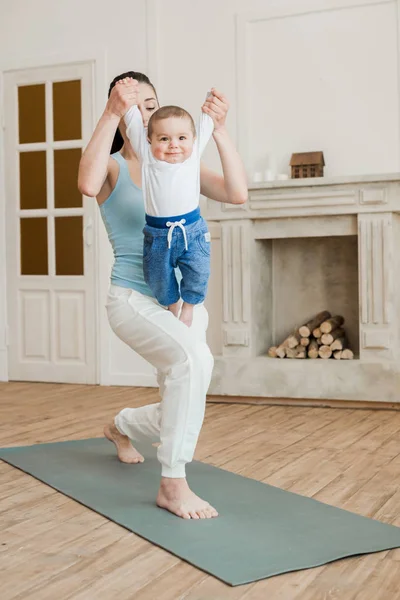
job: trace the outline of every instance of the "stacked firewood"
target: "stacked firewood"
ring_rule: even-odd
[[[297,358],[301,359],[306,358],[320,358],[324,359],[333,358],[337,360],[350,360],[354,358],[353,351],[349,348],[345,330],[343,327],[344,323],[344,318],[339,315],[333,316],[327,310],[319,313],[312,319],[300,327],[296,328],[280,345],[269,348],[268,352],[268,356],[275,358]]]

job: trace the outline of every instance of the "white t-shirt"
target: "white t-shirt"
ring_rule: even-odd
[[[127,128],[127,136],[141,163],[142,169],[142,186],[146,213],[151,216],[164,217],[176,216],[188,213],[196,209],[199,205],[200,187],[200,162],[201,156],[213,132],[214,124],[210,116],[202,112],[201,116],[196,127],[196,136],[191,156],[182,163],[172,164],[154,158],[147,137],[147,129],[144,127],[140,111],[136,105],[130,108],[124,117]]]

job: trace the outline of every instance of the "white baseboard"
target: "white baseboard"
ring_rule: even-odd
[[[131,374],[123,373],[114,373],[109,374],[108,380],[106,385],[126,386],[141,387],[158,387],[156,378],[154,375],[135,373]]]
[[[8,381],[8,355],[7,348],[1,348],[0,351],[0,381]]]

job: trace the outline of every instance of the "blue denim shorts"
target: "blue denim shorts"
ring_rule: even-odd
[[[168,218],[146,217],[147,222],[143,230],[144,236],[143,266],[145,280],[159,303],[165,307],[175,303],[181,298],[186,302],[192,304],[199,304],[205,300],[210,272],[210,235],[205,221],[200,215],[200,211],[197,209],[191,213]],[[179,286],[175,272],[176,267],[181,271],[182,279]]]

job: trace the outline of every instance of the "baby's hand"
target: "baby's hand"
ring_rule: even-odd
[[[214,131],[224,127],[228,110],[229,110],[229,104],[227,100],[223,94],[214,88],[212,88],[205,101],[202,107],[202,111],[207,114],[211,117],[214,123]]]
[[[132,106],[138,103],[138,81],[131,78],[126,78],[117,82],[111,92],[108,102],[108,108],[112,113],[118,115],[121,119]]]

